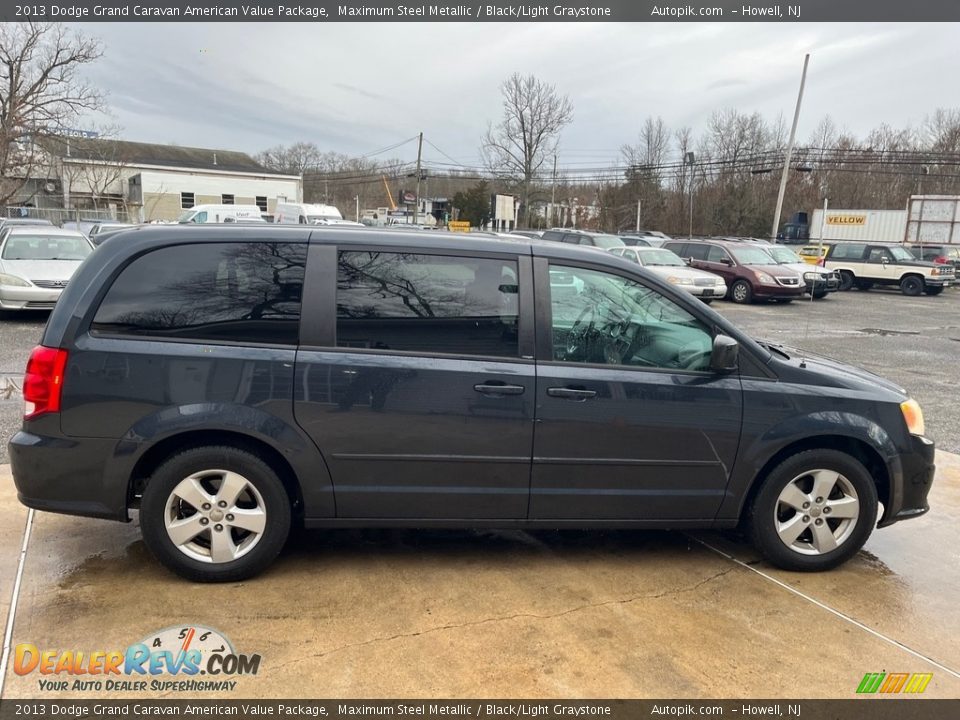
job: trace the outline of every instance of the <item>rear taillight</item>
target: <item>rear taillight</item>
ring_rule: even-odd
[[[35,418],[44,413],[55,413],[60,411],[62,386],[68,355],[67,350],[37,346],[32,352],[27,364],[23,387],[23,394],[25,403],[24,420]]]

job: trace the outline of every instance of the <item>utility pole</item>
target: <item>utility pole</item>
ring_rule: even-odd
[[[359,195],[355,195],[356,209],[356,222],[360,222],[360,216],[359,199]]]
[[[636,231],[639,232],[640,230],[641,208],[641,200],[638,200],[637,204],[636,227]]]
[[[688,183],[688,198],[689,214],[688,239],[692,239],[693,207],[693,188],[694,180],[695,158],[695,153],[691,151],[686,153],[684,157],[684,163],[690,167],[690,173]]]
[[[423,136],[422,131],[419,135],[418,150],[416,169],[416,175],[417,179],[416,184],[416,203],[414,211],[414,224],[419,223],[419,211],[420,193],[421,171],[422,150]]]
[[[552,188],[549,225],[552,227],[556,225],[555,220],[555,202],[556,190],[557,168],[557,154],[554,153],[553,171],[552,178]]]
[[[784,162],[771,234],[771,239],[776,239],[778,232],[785,192],[794,145],[795,137],[801,106],[810,56],[808,52],[805,56],[800,86],[792,125]]]

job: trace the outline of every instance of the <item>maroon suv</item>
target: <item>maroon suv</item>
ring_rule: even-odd
[[[679,240],[666,243],[664,247],[688,261],[689,266],[719,275],[724,278],[728,289],[728,297],[735,303],[749,303],[754,300],[771,299],[785,303],[802,296],[805,288],[803,279],[795,272],[774,263],[768,254],[760,248],[747,243],[718,240]]]

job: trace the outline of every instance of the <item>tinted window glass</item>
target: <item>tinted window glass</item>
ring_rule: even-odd
[[[553,360],[568,362],[700,371],[708,369],[712,345],[712,335],[704,324],[665,296],[635,281],[612,274],[578,268],[550,265]]]
[[[717,246],[710,246],[707,257],[707,261],[718,263],[722,262],[728,256],[725,250]]]
[[[135,260],[121,272],[99,307],[91,328],[97,332],[131,335],[239,342],[296,344],[307,246],[282,243],[219,243],[175,246],[153,251]]]
[[[842,243],[834,246],[831,255],[831,259],[861,259],[866,248],[865,244],[855,243]]]
[[[694,244],[686,244],[686,256],[697,260],[706,261],[711,246]]]
[[[435,353],[514,357],[518,355],[518,294],[516,261],[402,253],[360,252],[342,252],[339,258],[337,284],[337,346]]]
[[[542,238],[546,240],[557,241],[562,241],[564,233],[557,231],[544,231]]]

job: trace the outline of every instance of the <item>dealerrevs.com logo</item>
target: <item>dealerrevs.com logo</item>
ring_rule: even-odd
[[[100,650],[90,651],[41,649],[34,643],[21,643],[16,645],[14,656],[14,670],[17,675],[39,674],[38,686],[41,691],[188,691],[233,691],[238,683],[232,677],[257,674],[260,667],[261,655],[237,653],[229,639],[214,629],[197,625],[172,627],[153,633],[121,650]]]

